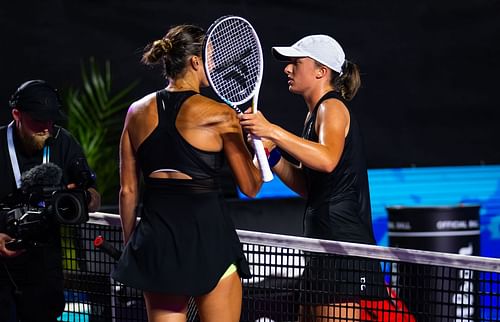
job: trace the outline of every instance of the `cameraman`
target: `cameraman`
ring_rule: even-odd
[[[68,189],[78,188],[70,165],[76,160],[85,160],[82,148],[68,131],[53,123],[66,119],[61,110],[61,102],[56,90],[42,80],[32,80],[22,84],[12,96],[9,104],[12,111],[13,121],[8,125],[0,128],[0,203],[8,204],[20,194],[21,182],[21,174],[41,164],[50,162],[62,169],[61,183]],[[47,322],[57,321],[57,317],[62,313],[65,304],[64,297],[60,228],[58,224],[51,225],[43,231],[46,236],[42,245],[20,250],[8,250],[5,244],[12,239],[0,223],[0,321]],[[89,212],[95,212],[100,206],[100,195],[94,188],[90,187],[87,194]]]

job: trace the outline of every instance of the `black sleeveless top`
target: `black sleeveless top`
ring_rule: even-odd
[[[233,223],[227,209],[220,185],[219,174],[224,156],[223,152],[210,153],[194,148],[182,137],[175,127],[175,123],[179,110],[186,99],[197,93],[193,92],[170,92],[164,90],[157,92],[158,118],[158,125],[137,150],[138,163],[143,173],[145,184],[142,198],[141,219],[130,238],[112,274],[114,279],[132,287],[148,291],[179,295],[198,296],[211,291],[231,264],[235,264],[241,277],[248,278],[251,274]],[[153,178],[148,176],[151,172],[163,169],[174,169],[190,175],[193,180]]]
[[[146,179],[154,170],[169,169],[176,170],[184,173],[190,176],[194,179],[208,179],[217,177],[223,165],[224,159],[222,152],[209,152],[200,150],[194,147],[185,140],[178,131],[175,125],[176,120],[180,109],[185,100],[198,93],[193,91],[171,92],[165,90],[157,91],[157,101],[158,125],[139,147],[137,151],[138,162],[143,174]]]
[[[320,172],[304,167],[304,172],[306,176],[308,193],[307,206],[304,221],[304,232],[307,237],[375,244],[372,225],[370,200],[367,171],[363,149],[363,144],[357,121],[353,114],[349,110],[350,118],[350,124],[348,133],[346,137],[343,151],[340,159],[334,170],[329,173]],[[318,108],[323,101],[329,99],[337,99],[345,103],[341,96],[335,92],[329,92],[319,100],[304,127],[302,137],[311,141],[318,142],[318,136],[315,130],[315,126]]]

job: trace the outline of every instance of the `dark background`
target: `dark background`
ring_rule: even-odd
[[[341,0],[337,1],[296,0],[278,1],[112,1],[108,0],[82,1],[17,1],[2,2],[0,9],[0,36],[1,41],[0,120],[3,125],[10,120],[8,98],[19,84],[29,79],[44,78],[62,90],[80,84],[80,64],[93,55],[100,62],[111,61],[114,88],[118,90],[136,80],[141,81],[133,91],[131,99],[136,99],[165,85],[159,70],[151,70],[139,63],[143,47],[149,42],[161,37],[172,24],[193,23],[206,28],[218,17],[227,14],[241,15],[251,22],[259,34],[265,55],[264,81],[260,98],[260,108],[271,120],[296,133],[300,132],[306,110],[301,98],[288,93],[282,65],[271,58],[270,49],[272,45],[289,45],[307,34],[322,33],[331,35],[341,43],[349,59],[357,63],[362,71],[363,87],[350,105],[358,117],[364,132],[368,167],[375,168],[421,166],[500,164],[498,101],[500,62],[500,2],[483,0],[400,1]]]

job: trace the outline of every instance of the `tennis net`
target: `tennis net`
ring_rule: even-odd
[[[253,274],[253,278],[243,280],[243,296],[241,321],[451,321],[500,321],[500,259],[340,242],[248,231],[237,230]],[[93,213],[88,223],[77,227],[67,226],[63,228],[63,240],[66,296],[67,305],[60,321],[147,321],[147,316],[141,292],[112,280],[110,274],[116,262],[108,253],[95,249],[93,242],[97,236],[101,236],[119,250],[123,247],[119,216],[105,213]],[[199,321],[193,299],[189,301],[188,321]]]

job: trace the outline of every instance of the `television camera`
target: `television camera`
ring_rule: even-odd
[[[0,214],[0,226],[4,232],[14,239],[6,243],[6,247],[11,250],[24,249],[45,244],[50,238],[50,228],[54,228],[57,224],[76,225],[88,222],[88,203],[89,197],[87,189],[95,183],[95,174],[88,166],[84,158],[74,160],[69,168],[69,177],[74,180],[78,188],[68,189],[61,182],[63,172],[58,166],[52,163],[45,163],[34,167],[24,173],[21,178],[21,187],[15,195],[1,205]]]

